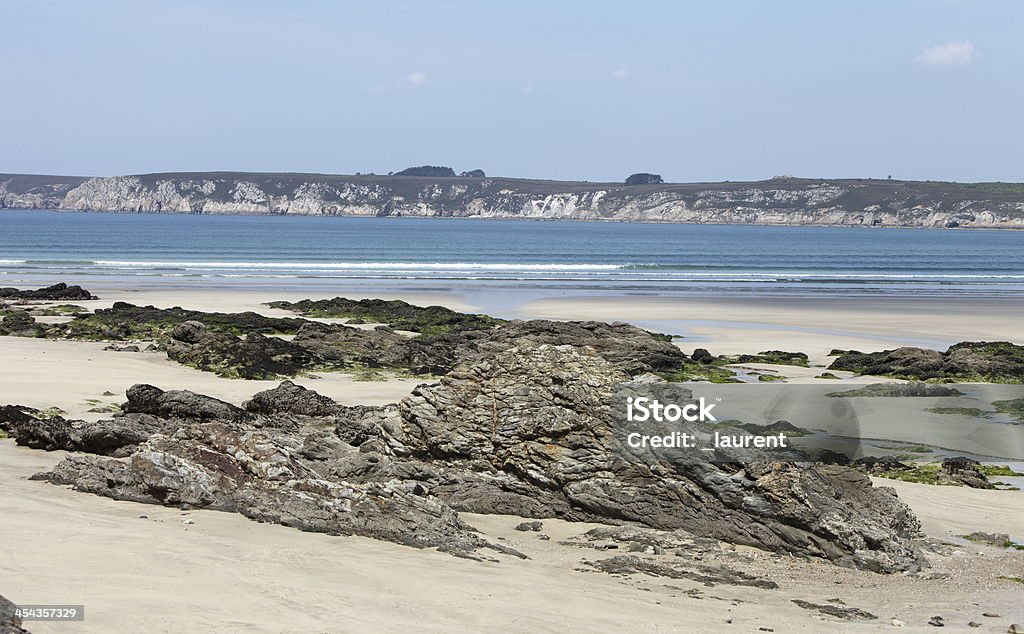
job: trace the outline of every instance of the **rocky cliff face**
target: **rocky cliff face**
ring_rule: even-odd
[[[96,178],[0,175],[0,208],[37,208],[117,212],[228,214],[272,214],[508,218],[742,224],[922,227],[1024,228],[1024,185],[993,183],[969,184],[852,179],[824,180],[785,178],[743,183],[625,185],[608,183],[537,181],[518,179],[461,177],[338,176],[305,174],[184,173]]]

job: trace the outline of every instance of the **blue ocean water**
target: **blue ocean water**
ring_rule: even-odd
[[[665,292],[782,294],[825,293],[852,294],[1018,294],[1024,291],[1024,232],[561,222],[450,219],[112,214],[9,210],[0,212],[0,286],[28,286],[62,280],[94,286],[190,286],[267,285],[301,288],[359,284],[456,288],[461,286]]]

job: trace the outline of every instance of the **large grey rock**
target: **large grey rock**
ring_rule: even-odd
[[[118,456],[126,455],[154,434],[171,432],[179,426],[174,421],[145,414],[130,414],[113,419],[91,422],[64,419],[60,417],[38,418],[24,422],[15,429],[14,436],[18,445],[49,451],[59,450]]]
[[[257,521],[281,524],[309,531],[343,535],[362,535],[419,547],[435,547],[452,552],[469,552],[487,544],[475,536],[448,505],[426,494],[414,484],[396,480],[358,485],[325,479],[303,464],[286,445],[259,431],[241,431],[222,423],[201,423],[182,428],[172,435],[154,435],[125,461],[95,456],[71,455],[59,464],[49,477],[52,483],[72,485],[75,489],[122,500],[156,504],[181,505],[240,513]]]
[[[244,409],[253,413],[265,415],[288,414],[312,417],[321,417],[334,416],[343,412],[345,408],[330,398],[296,384],[290,381],[284,381],[276,388],[257,393],[250,400],[243,404]]]
[[[136,384],[126,391],[127,401],[121,408],[124,413],[142,413],[164,418],[201,421],[218,420],[245,420],[249,415],[245,410],[224,401],[185,390],[177,390],[165,391],[149,384]]]
[[[916,518],[891,490],[873,487],[867,476],[846,467],[762,460],[739,466],[697,460],[669,462],[654,454],[636,455],[624,451],[616,436],[612,405],[616,391],[630,376],[596,353],[565,346],[523,344],[475,365],[461,368],[432,386],[422,386],[399,405],[407,443],[419,459],[432,462],[445,473],[433,490],[458,508],[478,512],[510,512],[537,517],[599,518],[637,522],[663,529],[685,529],[696,534],[759,547],[827,558],[836,562],[881,571],[913,569],[920,563],[910,540],[920,532]]]

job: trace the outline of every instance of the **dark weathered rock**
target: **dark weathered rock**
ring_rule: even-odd
[[[169,358],[180,363],[225,376],[249,379],[265,379],[283,376],[293,376],[302,370],[314,367],[321,361],[303,347],[276,337],[266,336],[252,331],[243,338],[224,332],[208,330],[204,324],[194,321],[188,321],[174,327],[170,332],[171,339],[164,347]]]
[[[635,555],[619,555],[606,559],[584,563],[594,568],[612,574],[630,575],[639,573],[659,577],[675,579],[686,579],[712,586],[719,584],[753,587],[768,590],[778,588],[778,584],[773,581],[756,577],[748,573],[723,566],[713,566],[680,561],[665,562],[655,561]]]
[[[442,356],[448,351],[436,350],[413,343],[413,339],[387,329],[364,330],[338,324],[325,324],[309,322],[299,330],[292,342],[326,363],[341,367],[357,364],[372,367],[384,367],[408,369],[416,373],[446,372],[452,361]]]
[[[28,631],[22,628],[22,619],[16,614],[17,606],[3,596],[0,596],[0,634],[29,634]]]
[[[294,311],[307,316],[355,319],[362,323],[381,323],[396,329],[428,334],[435,334],[452,331],[489,329],[503,321],[486,315],[461,313],[442,306],[418,306],[399,300],[364,299],[356,300],[338,297],[333,299],[315,300],[303,300],[298,302],[278,301],[269,303],[271,307]]]
[[[120,407],[124,413],[141,413],[168,419],[178,419],[203,422],[212,420],[229,421],[238,421],[246,419],[249,415],[245,410],[224,401],[185,390],[177,390],[165,391],[152,385],[138,384],[126,390],[127,402]]]
[[[163,309],[152,306],[138,306],[124,302],[115,302],[111,308],[97,310],[92,313],[76,315],[73,319],[65,323],[48,325],[45,333],[47,337],[111,341],[136,340],[165,340],[172,328],[189,321],[198,321],[211,331],[239,336],[252,333],[269,334],[294,334],[308,320],[293,318],[277,318],[264,316],[254,312],[232,313],[203,312],[176,307]]]
[[[36,336],[36,320],[31,314],[24,310],[20,309],[11,309],[3,311],[5,313],[0,320],[0,335],[32,336]]]
[[[140,347],[136,345],[132,345],[120,346],[112,344],[104,347],[104,351],[121,352],[139,352],[141,351]]]
[[[757,363],[808,366],[808,357],[806,353],[775,350],[769,350],[763,351],[755,355],[745,354],[741,354],[736,358],[736,362],[741,363]]]
[[[806,451],[813,462],[825,464],[846,465],[850,465],[852,461],[850,457],[846,454],[827,449],[820,449],[816,451]]]
[[[284,413],[312,417],[335,416],[346,409],[333,400],[314,391],[295,384],[290,381],[284,381],[276,388],[255,394],[252,399],[243,404],[244,409],[253,413],[268,415]]]
[[[875,615],[862,609],[830,604],[818,604],[799,599],[793,599],[792,602],[804,609],[815,611],[844,620],[871,620],[879,618]]]
[[[962,342],[950,347],[946,352],[910,347],[871,353],[852,352],[841,355],[831,364],[830,369],[845,370],[866,374],[918,380],[943,379],[957,381],[986,381],[1019,383],[1024,381],[1024,347],[1007,342]]]
[[[523,522],[519,524],[515,527],[515,530],[525,532],[540,532],[543,528],[543,523],[539,521],[533,521],[529,522]]]
[[[562,322],[542,320],[510,322],[492,330],[481,333],[470,333],[476,338],[458,358],[480,358],[504,351],[522,342],[591,349],[594,354],[630,375],[637,375],[645,372],[673,371],[689,359],[672,341],[668,335],[658,335],[629,324],[610,324],[594,321],[572,322]]]
[[[980,462],[971,458],[961,457],[948,457],[943,460],[937,473],[937,484],[961,485],[981,489],[990,489],[995,487],[981,470]]]
[[[854,461],[854,464],[864,469],[870,473],[876,473],[888,471],[905,470],[911,469],[910,466],[902,462],[895,457],[890,455],[883,456],[864,456]]]
[[[49,301],[78,300],[93,300],[97,298],[78,285],[70,286],[62,282],[45,288],[33,290],[21,290],[14,288],[0,288],[0,299],[15,299]]]
[[[18,427],[25,423],[29,423],[45,416],[40,410],[24,406],[16,405],[0,405],[0,429],[9,434],[13,434]]]
[[[691,355],[692,361],[703,364],[708,364],[713,363],[716,359],[707,349],[701,348],[696,348]]]
[[[380,439],[386,443],[390,437],[381,426],[384,408],[364,406],[344,406],[323,395],[285,380],[276,388],[258,393],[242,405],[246,410],[257,417],[252,424],[264,428],[270,427],[315,430],[304,439],[304,453],[310,457],[321,460],[327,459],[335,452],[337,442],[359,446],[372,439]],[[396,449],[401,445],[393,444]]]
[[[167,432],[178,427],[171,421],[144,414],[129,414],[114,419],[91,422],[68,420],[58,417],[33,418],[17,425],[13,435],[18,445],[48,451],[59,450],[118,456],[126,455],[137,446],[147,440],[153,434]]]
[[[423,495],[415,484],[393,481],[359,485],[327,480],[305,465],[286,446],[263,432],[239,430],[221,423],[203,423],[183,427],[172,435],[155,435],[133,453],[127,462],[102,457],[72,455],[57,465],[50,477],[52,483],[72,485],[75,489],[122,500],[238,512],[256,521],[276,523],[309,531],[343,535],[363,535],[419,547],[433,547],[456,552],[468,552],[487,544],[477,538],[450,507],[433,497]]]
[[[914,569],[919,561],[910,540],[920,531],[914,514],[889,490],[874,488],[864,475],[842,466],[755,461],[741,468],[701,461],[670,463],[652,455],[637,455],[623,449],[615,433],[611,405],[616,388],[629,380],[628,375],[593,352],[586,354],[571,347],[524,344],[474,365],[454,371],[437,385],[420,387],[399,405],[408,444],[418,458],[443,464],[444,478],[432,489],[459,509],[487,513],[513,513],[526,516],[626,520],[666,529],[684,528],[696,534],[766,548],[824,557],[840,563],[882,571]]]

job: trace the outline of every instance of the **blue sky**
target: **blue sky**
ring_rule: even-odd
[[[0,171],[97,175],[188,170],[310,171],[331,173],[386,172],[422,163],[451,165],[457,170],[481,168],[493,175],[616,181],[635,171],[655,171],[671,181],[763,179],[778,175],[1024,181],[1024,2],[968,0],[732,1],[400,1],[0,0],[2,78]]]

